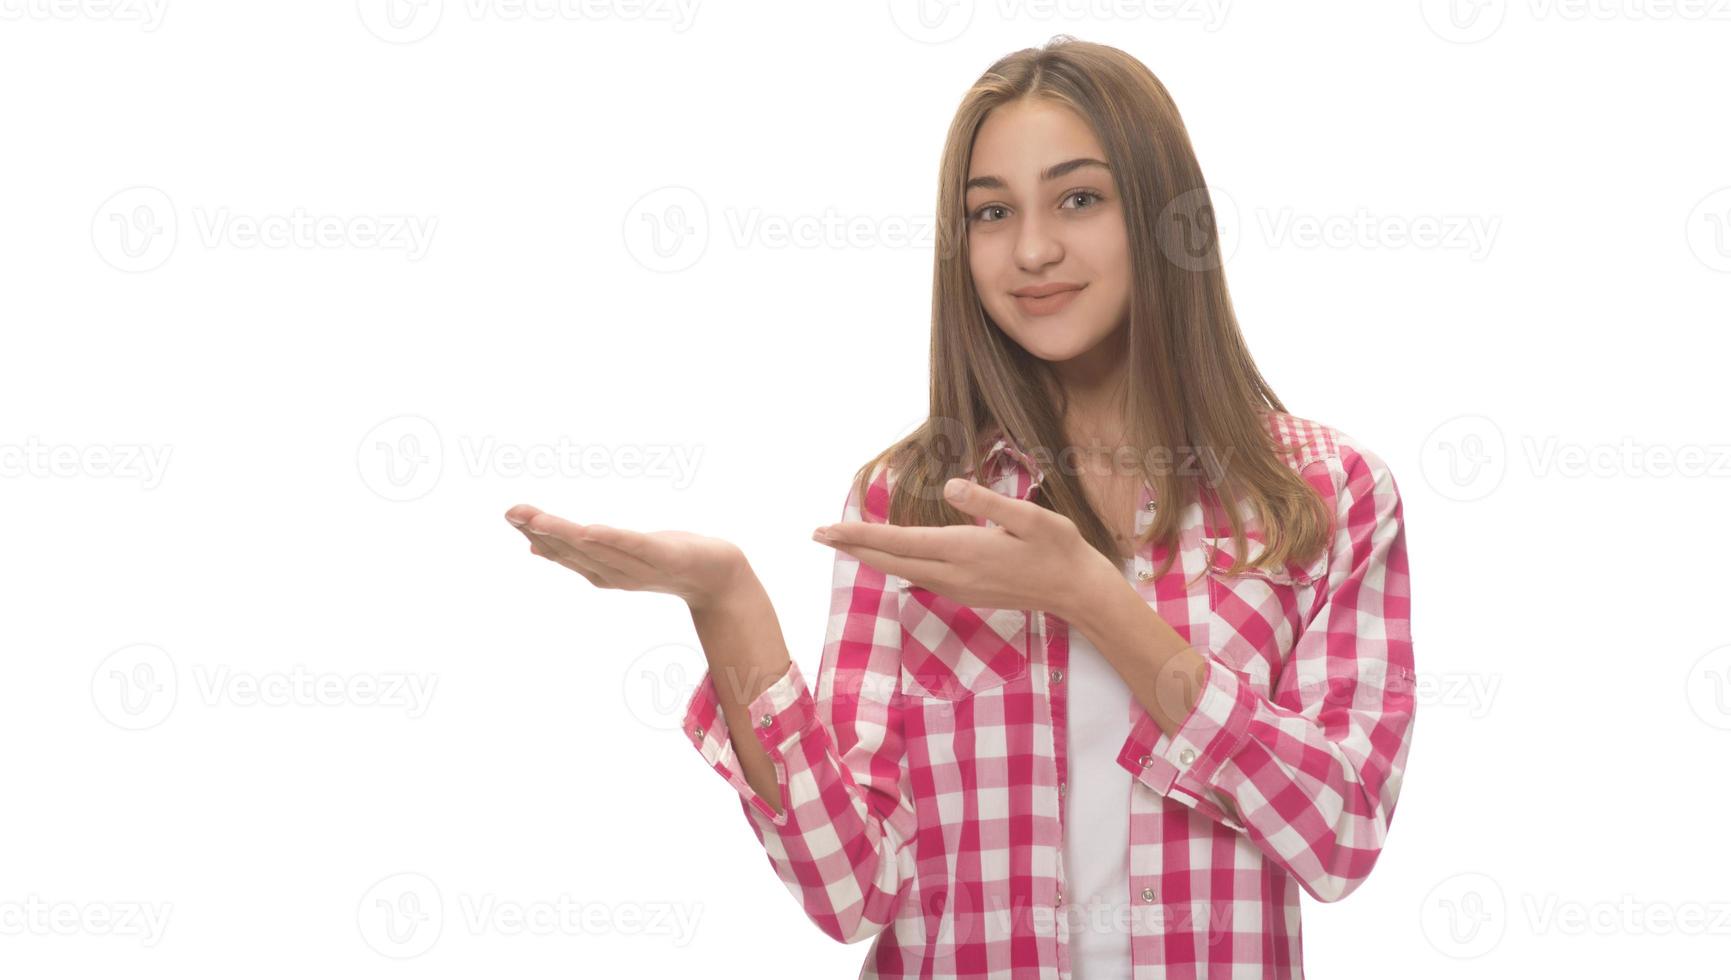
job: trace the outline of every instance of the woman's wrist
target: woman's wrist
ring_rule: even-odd
[[[1069,586],[1060,596],[1060,608],[1052,610],[1071,625],[1091,624],[1097,621],[1101,612],[1113,598],[1117,597],[1116,586],[1127,585],[1120,570],[1112,566],[1110,560],[1089,546],[1078,567],[1066,579]]]
[[[701,586],[684,598],[693,616],[709,615],[740,604],[755,589],[761,590],[761,586],[743,552],[735,550],[726,561],[722,562],[706,579]]]

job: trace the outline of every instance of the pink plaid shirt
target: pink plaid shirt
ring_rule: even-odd
[[[1232,544],[1224,518],[1193,502],[1182,516],[1178,558],[1165,576],[1152,575],[1166,549],[1147,546],[1134,558],[1134,588],[1209,662],[1202,697],[1175,735],[1167,736],[1132,698],[1130,733],[1115,759],[1130,780],[1128,922],[1065,907],[1063,853],[1065,814],[1066,738],[1067,688],[1068,624],[1050,612],[969,608],[836,552],[831,611],[813,696],[796,662],[749,705],[755,733],[774,764],[784,810],[779,815],[741,776],[710,673],[704,674],[686,709],[684,730],[707,763],[733,786],[773,868],[812,921],[838,942],[872,941],[860,978],[1070,978],[1072,931],[1082,927],[1125,932],[1135,978],[1303,978],[1299,890],[1324,903],[1350,895],[1373,869],[1392,819],[1411,738],[1415,679],[1409,624],[1409,584],[1400,498],[1387,465],[1338,429],[1270,411],[1269,426],[1284,445],[1304,447],[1291,464],[1328,502],[1335,519],[1329,548],[1310,564],[1228,577]],[[980,469],[982,484],[1025,501],[1043,476],[1034,460],[1000,435]],[[886,521],[889,483],[880,465],[862,502],[850,491],[841,520]],[[1138,527],[1152,519],[1151,490],[1143,486]],[[1246,513],[1251,553],[1265,540]]]

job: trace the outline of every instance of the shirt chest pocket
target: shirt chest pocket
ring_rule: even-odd
[[[1208,644],[1212,655],[1252,680],[1265,695],[1270,689],[1271,678],[1278,676],[1315,606],[1319,590],[1326,586],[1327,550],[1308,563],[1292,561],[1273,569],[1254,567],[1233,575],[1226,572],[1241,549],[1247,561],[1254,561],[1263,552],[1264,542],[1252,533],[1240,547],[1229,536],[1201,538],[1208,567],[1207,577],[1211,612]]]
[[[908,585],[898,596],[902,648],[900,690],[909,697],[955,702],[997,689],[1027,673],[1031,621],[1026,611],[971,607],[924,588]]]

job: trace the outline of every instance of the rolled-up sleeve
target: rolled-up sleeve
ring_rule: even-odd
[[[917,821],[904,773],[903,727],[895,694],[900,673],[901,639],[896,590],[879,571],[838,549],[833,568],[830,612],[814,696],[796,662],[749,703],[753,730],[774,765],[782,809],[779,813],[742,776],[711,673],[705,672],[686,709],[683,730],[709,765],[733,786],[772,866],[809,918],[832,938],[851,944],[882,932],[915,879],[910,843]],[[864,501],[850,490],[840,520],[886,521],[889,482],[881,465],[868,482]]]
[[[1270,859],[1293,875],[1312,897],[1324,902],[1342,899],[1366,879],[1381,852],[1395,809],[1413,730],[1416,679],[1410,630],[1410,591],[1401,503],[1393,475],[1380,458],[1366,450],[1348,447],[1325,463],[1336,468],[1336,520],[1328,565],[1326,598],[1297,640],[1268,697],[1261,696],[1240,674],[1210,656],[1198,701],[1177,730],[1168,736],[1143,713],[1119,754],[1119,763],[1150,789],[1200,810],[1242,832]]]

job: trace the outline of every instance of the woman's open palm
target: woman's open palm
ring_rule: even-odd
[[[599,588],[660,592],[677,596],[696,608],[723,595],[745,563],[743,553],[729,541],[682,531],[640,532],[598,525],[580,525],[522,503],[509,509],[504,517],[530,541],[530,552],[574,570]]]

